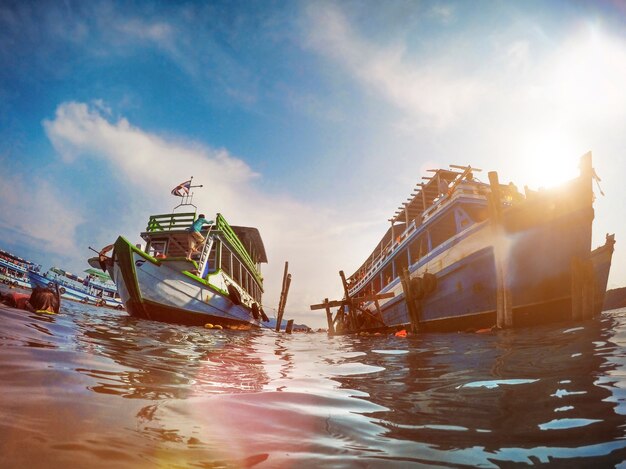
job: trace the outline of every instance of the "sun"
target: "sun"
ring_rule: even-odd
[[[523,174],[518,175],[530,189],[548,188],[557,186],[579,175],[578,168],[581,156],[588,150],[577,147],[570,134],[553,132],[539,132],[534,135],[529,135],[519,154],[523,162],[521,166]]]

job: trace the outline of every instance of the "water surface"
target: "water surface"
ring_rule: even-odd
[[[206,330],[133,319],[121,312],[66,301],[59,316],[33,314],[0,306],[0,467],[166,468],[262,467],[504,467],[556,463],[576,467],[612,467],[626,459],[626,309],[607,312],[594,321],[484,334],[426,334],[404,338],[389,336],[328,337],[324,334],[279,334],[266,330],[254,332]]]

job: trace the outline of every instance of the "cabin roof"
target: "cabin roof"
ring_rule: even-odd
[[[266,263],[268,262],[266,253],[263,242],[258,229],[253,227],[231,226],[231,227],[249,253],[255,253],[255,256],[258,262],[262,263]]]
[[[419,218],[429,207],[433,205],[434,200],[441,195],[440,186],[440,181],[446,186],[456,180],[471,176],[472,171],[480,171],[482,170],[468,166],[462,166],[450,165],[451,169],[432,169],[427,171],[434,173],[432,176],[425,176],[421,178],[426,181],[418,183],[408,199],[400,206],[389,220],[393,224]]]

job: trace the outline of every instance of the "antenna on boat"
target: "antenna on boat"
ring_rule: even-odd
[[[197,211],[197,206],[193,204],[193,192],[190,190],[193,188],[203,187],[203,185],[192,185],[193,176],[191,176],[190,179],[176,186],[171,192],[172,195],[182,198],[181,203],[174,207],[175,211],[178,207],[185,206],[193,206]]]

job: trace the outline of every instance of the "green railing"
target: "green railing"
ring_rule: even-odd
[[[216,228],[221,231],[225,239],[233,248],[248,267],[250,271],[261,285],[262,283],[261,277],[254,262],[251,258],[246,248],[245,248],[236,234],[220,213],[218,213],[216,217]]]
[[[150,216],[146,230],[148,232],[167,231],[185,229],[191,226],[195,219],[195,213],[189,212],[191,213],[174,213]]]

